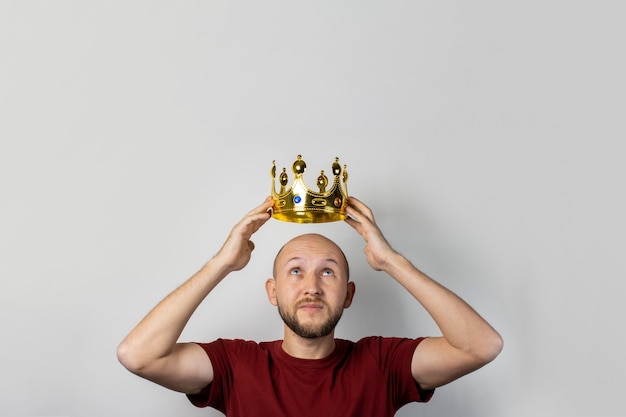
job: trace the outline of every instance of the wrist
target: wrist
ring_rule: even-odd
[[[232,266],[218,253],[212,258],[203,266],[201,271],[206,274],[214,281],[219,282],[223,279],[230,273],[234,270]]]
[[[396,275],[400,272],[408,267],[413,267],[411,263],[401,254],[393,250],[385,260],[382,270],[388,274],[392,276]]]

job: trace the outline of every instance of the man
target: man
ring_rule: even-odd
[[[220,251],[198,272],[163,300],[131,331],[118,348],[118,357],[123,365],[132,372],[167,388],[185,393],[196,406],[211,406],[230,416],[342,416],[391,416],[407,402],[428,401],[435,389],[477,369],[493,360],[502,349],[502,339],[494,329],[460,298],[421,272],[391,247],[376,224],[372,211],[358,199],[350,196],[345,221],[364,238],[367,262],[374,270],[386,272],[412,294],[433,318],[443,336],[414,339],[370,337],[355,343],[334,338],[334,329],[344,308],[350,307],[356,287],[348,278],[348,265],[342,250],[327,238],[314,234],[304,235],[291,240],[280,251],[275,260],[273,277],[266,281],[268,300],[276,306],[284,322],[284,340],[260,343],[221,339],[209,344],[177,343],[181,332],[195,310],[216,285],[231,272],[245,268],[255,247],[250,237],[269,219],[273,200],[270,196],[262,204],[248,213],[232,230]]]

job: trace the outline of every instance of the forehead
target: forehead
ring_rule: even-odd
[[[275,267],[280,267],[294,259],[306,261],[320,259],[329,262],[334,262],[347,270],[347,261],[343,252],[332,240],[320,235],[311,234],[297,237],[291,240],[284,245],[276,256],[275,263]]]

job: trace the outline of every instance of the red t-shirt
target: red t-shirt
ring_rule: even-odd
[[[300,359],[289,356],[282,348],[282,341],[256,343],[251,341],[219,339],[211,343],[201,344],[211,361],[214,372],[214,380],[201,393],[187,396],[196,407],[212,407],[231,417],[333,417],[378,417],[393,416],[398,409],[409,402],[427,402],[435,390],[422,391],[413,379],[410,367],[414,350],[423,339],[368,337],[356,342],[337,339],[335,351],[327,357],[317,360]]]

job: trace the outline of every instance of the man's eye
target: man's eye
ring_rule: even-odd
[[[325,269],[322,274],[322,275],[327,276],[332,276],[334,274],[333,270],[329,269]]]
[[[293,268],[290,270],[290,274],[295,275],[296,275],[300,274],[301,270],[298,268]]]

